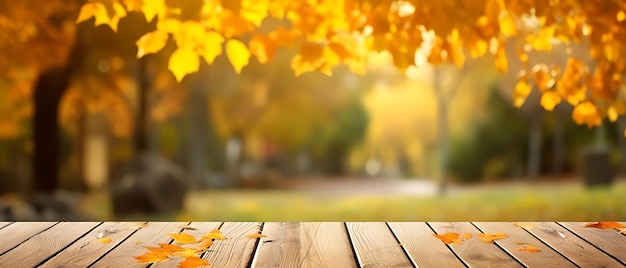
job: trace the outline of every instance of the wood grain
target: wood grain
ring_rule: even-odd
[[[322,223],[310,222],[303,223],[287,222],[277,223],[271,222],[265,224],[263,228],[263,234],[268,236],[261,239],[252,262],[252,267],[355,267],[356,265],[347,235],[344,227],[342,223],[334,222],[326,222]]]
[[[553,222],[535,222],[533,228],[527,228],[525,229],[545,243],[559,252],[579,266],[584,267],[619,267],[621,264],[612,258],[591,245],[586,241],[580,238],[561,226]]]
[[[465,267],[462,263],[445,244],[433,236],[434,232],[430,229],[426,223],[420,222],[390,222],[389,225],[401,244],[406,250],[415,264],[420,267]]]
[[[258,233],[260,229],[261,223],[255,222],[226,222],[220,229],[223,234],[228,238],[224,241],[218,241],[211,246],[210,250],[203,258],[207,260],[211,265],[213,267],[247,267],[250,261],[255,248],[256,242],[259,238],[253,239],[246,237],[246,235]]]
[[[502,239],[496,240],[495,243],[500,246],[519,261],[529,267],[576,267],[571,261],[565,258],[548,246],[527,232],[522,228],[508,222],[476,222],[475,224],[483,233],[495,233],[502,232],[508,235],[509,237]],[[527,244],[535,247],[541,250],[540,252],[527,252],[518,250],[525,244]]]
[[[34,236],[0,257],[0,261],[3,267],[33,267],[39,264],[48,258],[53,256],[60,251],[65,248],[100,224],[100,222],[62,222]]]
[[[358,256],[361,267],[413,267],[413,266],[401,247],[399,242],[395,238],[385,223],[381,222],[367,222],[355,223],[346,223],[357,256]]]
[[[51,267],[86,267],[116,246],[124,241],[130,235],[137,230],[137,227],[129,226],[127,224],[116,222],[106,222],[96,228],[64,250],[43,264],[42,268]],[[98,236],[111,238],[111,242],[104,244],[98,240]]]
[[[144,246],[158,246],[159,243],[168,243],[172,240],[168,233],[179,233],[181,230],[180,226],[184,224],[189,224],[186,222],[149,222],[146,226],[138,230],[121,243],[115,247],[100,259],[93,263],[91,267],[146,267],[146,264],[137,263],[136,259],[132,256],[138,256],[143,254],[147,251]]]
[[[450,245],[450,247],[462,260],[466,264],[471,267],[490,267],[494,266],[501,267],[522,267],[522,265],[512,257],[496,245],[492,243],[485,243],[475,237],[476,235],[481,232],[469,223],[465,222],[446,223],[442,222],[429,222],[428,224],[439,234],[450,232],[455,232],[460,234],[469,233],[473,235],[473,238],[465,241],[459,245]]]
[[[57,222],[17,222],[0,229],[0,236],[2,239],[2,243],[0,243],[0,261],[2,256],[2,255],[12,248],[13,248],[37,234],[55,225]]]
[[[559,222],[559,224],[575,233],[582,238],[619,260],[624,265],[626,265],[626,237],[617,230],[615,229],[600,229],[584,227],[587,223],[577,222]]]
[[[199,239],[205,234],[210,232],[220,227],[223,224],[219,222],[193,222],[188,225],[196,230],[190,230],[188,229],[182,230],[182,233],[187,233]],[[182,261],[184,261],[184,258],[177,256],[172,256],[170,261],[163,262],[154,264],[150,267],[159,268],[174,267],[178,267],[178,264]],[[197,247],[199,244],[180,244],[180,246],[184,248],[191,247]],[[228,240],[220,240],[215,242],[215,244],[222,243]],[[172,244],[174,243],[173,239],[170,239],[169,243]],[[209,251],[213,250],[212,246]]]

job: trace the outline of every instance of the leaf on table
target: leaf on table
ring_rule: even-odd
[[[459,233],[453,232],[447,232],[447,233],[439,235],[440,234],[434,234],[435,237],[439,239],[446,244],[454,245],[458,245],[462,244],[465,240],[469,239],[473,236],[469,233],[464,233],[462,237]]]
[[[139,256],[134,256],[135,259],[140,263],[152,263],[161,262],[169,260],[169,258],[168,254],[161,252],[153,252],[151,251],[149,252]]]
[[[189,225],[185,224],[181,225],[178,227],[184,230],[196,230],[198,229],[190,226],[191,225]]]
[[[206,234],[202,237],[208,239],[225,240],[226,238],[220,231],[219,229],[215,229],[209,233]]]
[[[621,230],[620,228],[620,233],[625,234],[626,234],[626,228],[622,228]]]
[[[206,249],[201,247],[199,248],[183,248],[182,251],[180,251],[173,254],[184,258],[195,257],[206,250]]]
[[[185,261],[180,262],[178,267],[183,268],[194,268],[202,266],[206,266],[210,265],[207,261],[201,258],[197,257],[189,257],[185,259]]]
[[[534,227],[534,223],[530,222],[514,222],[513,224],[519,227],[526,229],[533,229]]]
[[[130,222],[126,224],[132,229],[141,229],[146,227],[147,225],[147,223],[145,222]]]
[[[531,245],[526,244],[519,248],[518,247],[518,251],[527,252],[540,252],[542,251],[538,248]]]
[[[106,244],[111,242],[113,240],[109,237],[105,237],[98,239],[99,242],[103,244]]]
[[[249,234],[245,236],[248,238],[260,238],[267,237],[267,236],[260,233],[252,233],[254,234]]]
[[[175,243],[184,244],[191,244],[198,243],[198,242],[195,237],[189,234],[185,233],[176,234],[174,233],[170,233],[169,236],[173,237]]]
[[[151,252],[159,253],[163,253],[169,255],[171,255],[177,252],[183,251],[182,247],[178,245],[168,244],[159,244],[159,247],[155,247],[145,246],[145,248],[149,250]]]
[[[486,243],[492,242],[495,240],[496,240],[508,237],[508,235],[504,233],[487,233],[483,234],[478,234],[479,239]]]
[[[593,223],[585,225],[585,227],[603,229],[611,229],[615,228],[617,229],[626,228],[626,226],[618,222],[595,222],[597,223]]]

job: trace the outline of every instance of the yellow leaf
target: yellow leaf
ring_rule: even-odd
[[[597,109],[595,105],[588,101],[584,101],[577,105],[574,109],[572,113],[572,117],[577,124],[585,124],[589,127],[601,125],[601,118]]]
[[[181,24],[178,30],[174,34],[174,39],[179,49],[180,48],[195,48],[197,44],[201,42],[201,40],[205,33],[203,26],[199,23],[195,21],[186,21]]]
[[[114,13],[110,17],[110,19],[107,24],[109,25],[114,32],[118,32],[117,31],[119,20],[127,15],[126,9],[119,3],[117,2],[113,2],[112,5]]]
[[[236,72],[236,73],[240,73],[244,66],[246,66],[249,62],[250,56],[251,56],[250,52],[246,46],[241,41],[233,39],[229,39],[226,45],[226,53],[232,65]]]
[[[98,239],[102,244],[106,244],[111,242],[113,240],[109,237],[105,237]]]
[[[264,35],[260,34],[255,34],[251,39],[249,44],[251,54],[255,55],[260,63],[265,63],[269,61],[274,55],[277,49],[277,46],[271,39]]]
[[[262,238],[267,236],[259,233],[252,233],[254,234],[249,234],[245,236],[248,238]]]
[[[143,6],[142,6],[141,10],[143,13],[147,21],[149,22],[151,21],[157,16],[161,17],[162,16],[166,13],[166,9],[165,0],[144,0]]]
[[[174,234],[176,233],[170,233],[169,236],[173,237],[175,243],[184,244],[193,244],[198,242],[195,238],[195,237],[186,233]]]
[[[149,252],[139,256],[134,256],[135,259],[140,263],[152,263],[161,262],[169,260],[169,258],[168,254],[164,253],[156,252]]]
[[[198,49],[198,53],[203,57],[208,64],[212,64],[215,58],[221,54],[222,54],[222,43],[224,42],[224,38],[220,34],[216,32],[207,32],[204,36],[203,41],[199,45]]]
[[[616,18],[618,22],[621,22],[626,19],[626,14],[623,10],[619,10],[617,13]]]
[[[202,266],[207,266],[211,264],[207,262],[207,261],[198,257],[187,257],[184,262],[180,262],[178,267],[183,268],[196,268]]]
[[[542,94],[542,96],[540,102],[542,106],[545,110],[549,111],[553,111],[556,105],[557,105],[561,102],[561,98],[556,92],[552,91],[547,91]]]
[[[513,36],[518,34],[518,33],[514,18],[513,18],[509,12],[503,11],[500,15],[500,17],[498,21],[499,23],[500,30],[504,35],[509,36]]]
[[[515,107],[521,107],[524,103],[526,99],[531,92],[531,88],[529,84],[524,80],[523,79],[519,81],[518,82],[514,90],[513,99],[513,103]]]
[[[241,17],[246,20],[252,23],[256,26],[260,26],[264,19],[267,17],[269,9],[269,1],[265,0],[261,1],[262,0],[242,0],[242,7],[239,12]]]
[[[202,237],[205,238],[210,239],[225,240],[226,238],[220,231],[219,229],[215,229],[209,233],[206,234]]]
[[[157,29],[164,32],[171,33],[175,33],[179,31],[181,27],[181,23],[180,20],[168,18],[160,20],[157,23]]]
[[[615,107],[614,106],[610,106],[607,112],[607,116],[611,122],[616,122],[619,116],[619,115]]]
[[[182,247],[178,245],[169,244],[165,244],[161,243],[160,245],[159,243],[159,247],[155,247],[145,246],[145,248],[154,253],[159,253],[169,255],[171,255],[175,253],[183,251]]]
[[[503,233],[487,233],[483,234],[478,234],[478,237],[484,242],[489,243],[487,242],[492,242],[495,240],[496,240],[508,237],[507,234]]]
[[[538,248],[531,245],[526,244],[519,248],[518,247],[518,251],[529,252],[540,252],[542,251]]]
[[[189,48],[179,48],[172,54],[169,60],[168,64],[168,68],[174,75],[177,81],[180,82],[188,74],[193,73],[198,71],[200,65],[200,61],[198,56],[195,51]]]
[[[588,224],[584,226],[587,227],[602,229],[615,229],[626,228],[626,225],[624,225],[618,222],[595,222],[597,223]]]
[[[173,254],[174,255],[179,256],[185,258],[198,256],[197,255],[200,253],[204,252],[206,250],[203,248],[183,248],[182,250]]]
[[[99,2],[87,2],[82,6],[78,17],[76,22],[79,23],[89,19],[92,17],[95,17],[95,26],[105,24],[109,21],[109,17],[105,5]]]
[[[147,54],[156,53],[163,49],[167,43],[168,37],[168,33],[163,31],[155,30],[157,31],[150,32],[143,35],[136,43],[138,49],[137,54],[137,58],[140,58]]]
[[[495,64],[498,70],[499,71],[504,73],[508,71],[508,60],[506,55],[505,46],[502,44],[498,46],[495,57]]]

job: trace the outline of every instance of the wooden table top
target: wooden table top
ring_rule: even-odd
[[[626,267],[626,236],[620,228],[599,229],[587,227],[581,222],[545,222],[523,223],[497,222],[239,222],[151,222],[145,223],[115,222],[0,222],[0,267],[177,267],[191,254],[205,260],[211,265],[199,267],[496,267]],[[151,252],[150,249],[173,249],[165,261],[154,263],[141,263],[135,257]],[[184,255],[182,248],[197,249],[203,237],[214,240],[209,247]],[[501,238],[488,243],[479,238],[491,234]],[[444,240],[459,235],[457,239],[446,244],[434,234],[439,234]],[[207,234],[222,234],[226,239],[220,239]],[[190,237],[198,242],[179,243]],[[190,234],[176,238],[177,234]]]

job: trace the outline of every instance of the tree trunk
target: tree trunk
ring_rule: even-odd
[[[552,172],[554,177],[560,177],[563,172],[565,160],[565,152],[566,148],[565,143],[565,135],[563,121],[560,114],[554,111],[552,116],[554,117],[554,126],[552,138],[553,146],[553,155]]]
[[[530,123],[531,123],[529,132],[528,157],[527,161],[528,177],[531,180],[535,180],[538,178],[540,170],[541,158],[542,131],[542,122],[540,116],[533,116]]]
[[[437,112],[438,140],[439,170],[440,181],[439,190],[439,195],[443,196],[447,193],[448,175],[448,128],[448,105],[443,89],[441,78],[441,72],[439,68],[435,66],[434,73],[434,81],[433,81],[436,93],[438,114]]]
[[[34,93],[33,137],[34,144],[33,163],[33,189],[37,192],[51,193],[58,188],[59,154],[59,129],[58,110],[61,99],[69,83],[70,77],[67,66],[59,68],[53,68],[42,73],[39,77],[35,86]]]
[[[138,90],[138,108],[135,121],[134,136],[134,150],[136,155],[147,152],[149,149],[149,135],[148,98],[148,91],[150,86],[146,68],[147,68],[147,57],[138,60],[137,72]]]

